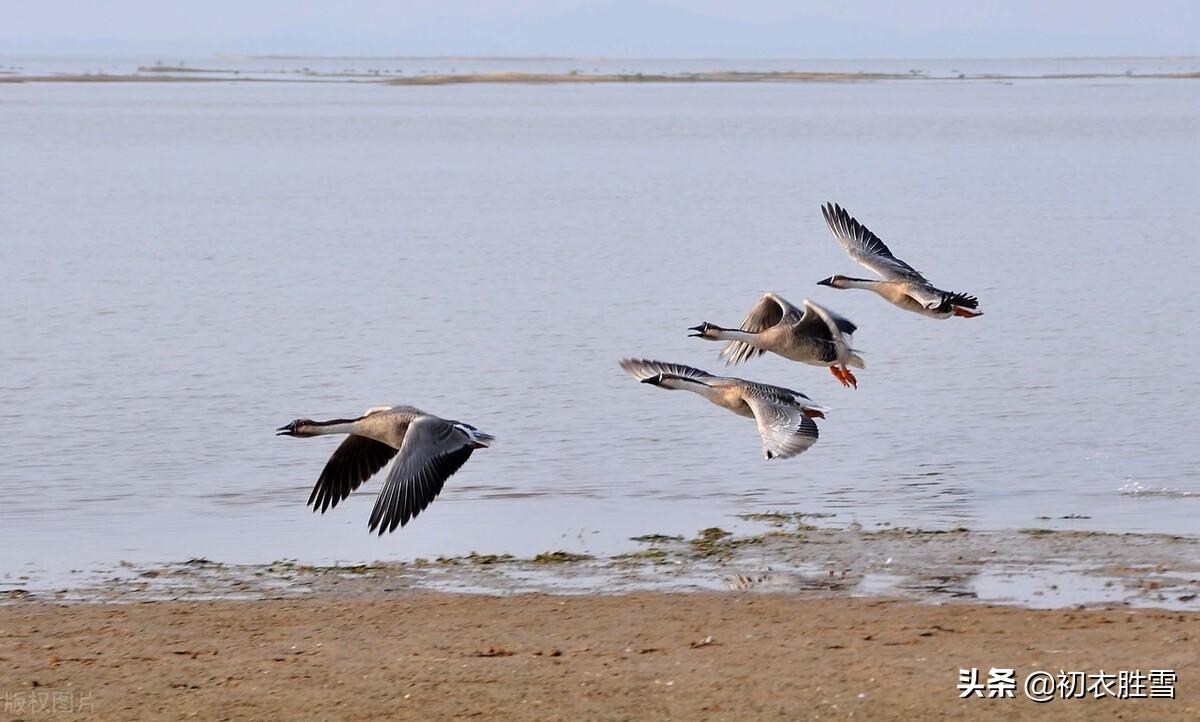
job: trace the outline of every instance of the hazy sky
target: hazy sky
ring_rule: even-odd
[[[821,2],[794,0],[650,0],[409,0],[386,2],[379,0],[203,0],[188,3],[161,0],[0,0],[0,53],[204,53],[221,52],[344,55],[564,55],[660,57],[980,57],[1143,55],[1200,55],[1200,0],[845,0]]]

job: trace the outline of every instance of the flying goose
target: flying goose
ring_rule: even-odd
[[[857,387],[857,380],[847,367],[866,368],[863,360],[850,346],[850,337],[857,328],[852,322],[808,300],[803,299],[803,311],[776,294],[767,292],[754,306],[738,329],[728,329],[706,322],[688,330],[696,331],[691,336],[709,340],[728,341],[719,356],[729,365],[741,363],[769,351],[790,360],[825,367],[844,385]]]
[[[894,256],[882,240],[837,205],[828,203],[821,207],[825,220],[832,233],[854,261],[880,276],[884,280],[871,280],[835,275],[817,283],[839,289],[859,288],[873,291],[891,303],[903,309],[934,318],[942,319],[957,316],[968,318],[979,316],[977,298],[963,293],[942,291],[934,286],[910,265]]]
[[[631,376],[642,382],[667,389],[685,389],[699,394],[715,404],[740,415],[756,419],[766,459],[792,457],[804,452],[818,440],[818,427],[812,418],[824,418],[825,407],[817,405],[806,395],[788,389],[736,378],[715,376],[701,370],[683,365],[650,360],[626,358],[619,364]]]
[[[446,480],[464,464],[475,449],[488,447],[495,438],[468,424],[431,415],[409,406],[369,408],[360,418],[324,421],[298,419],[278,429],[276,435],[303,437],[337,434],[348,435],[331,456],[311,493],[308,504],[321,513],[335,506],[396,456],[369,520],[369,530],[381,535],[404,525],[428,506],[440,492]]]

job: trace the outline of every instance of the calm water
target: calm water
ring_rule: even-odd
[[[1196,338],[1200,177],[1200,82],[1143,80],[1090,82],[391,87],[344,84],[0,84],[0,396],[6,427],[0,458],[0,580],[111,564],[204,556],[225,561],[406,559],[478,551],[615,550],[632,534],[734,526],[737,512],[780,510],[837,513],[832,521],[997,529],[1043,526],[1200,534],[1200,480],[1196,476],[1200,346]],[[764,463],[754,425],[691,396],[638,386],[616,366],[621,355],[645,355],[719,370],[716,345],[685,337],[698,321],[736,324],[764,290],[822,301],[856,320],[867,363],[858,391],[843,390],[825,370],[764,357],[736,373],[802,390],[834,408],[811,452],[790,461]],[[474,457],[414,525],[380,540],[365,530],[378,479],[322,518],[304,507],[308,492],[336,440],[274,438],[272,429],[298,416],[339,417],[382,403],[411,403],[495,433],[501,442]],[[985,317],[937,322],[899,312],[872,295],[815,286],[823,276],[858,271],[828,234],[818,210],[824,200],[840,201],[938,284],[979,295]]]

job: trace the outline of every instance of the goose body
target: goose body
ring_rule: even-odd
[[[738,329],[728,329],[706,322],[690,329],[695,332],[692,336],[715,341],[728,341],[719,356],[729,365],[742,363],[768,351],[790,360],[828,368],[844,386],[857,385],[857,380],[847,367],[866,368],[863,360],[850,346],[850,337],[858,329],[852,322],[806,299],[801,310],[774,293],[766,293],[751,310]]]
[[[854,261],[880,276],[880,280],[864,279],[835,275],[820,281],[819,284],[841,289],[855,288],[873,291],[889,302],[903,309],[929,317],[941,319],[957,316],[969,318],[979,316],[978,301],[974,296],[962,293],[945,291],[934,286],[919,272],[907,263],[894,256],[885,243],[837,204],[825,204],[821,209],[829,229]]]
[[[765,459],[786,458],[803,453],[817,441],[819,432],[813,418],[824,418],[825,407],[817,405],[805,394],[784,388],[730,377],[719,377],[689,366],[644,359],[623,359],[619,364],[632,378],[661,388],[687,390],[701,395],[716,405],[742,416],[756,419]]]
[[[440,492],[446,480],[464,464],[475,449],[488,447],[495,438],[468,424],[440,418],[410,406],[373,407],[357,418],[322,421],[298,419],[276,430],[278,435],[304,437],[324,435],[348,435],[331,456],[312,491],[308,504],[321,513],[341,502],[354,490],[395,458],[369,520],[369,530],[381,535],[407,523],[427,507]]]

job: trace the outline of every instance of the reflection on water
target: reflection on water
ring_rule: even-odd
[[[1,398],[9,421],[0,472],[0,571],[55,570],[123,559],[400,559],[423,555],[616,548],[647,532],[692,534],[748,511],[836,512],[838,521],[932,527],[1021,528],[1037,517],[1089,516],[1071,528],[1197,533],[1192,430],[1200,421],[1194,333],[1200,256],[1188,229],[1198,227],[1200,85],[1150,80],[1127,83],[877,84],[403,88],[345,85],[0,85],[0,149],[8,174],[0,216]],[[765,290],[821,300],[856,321],[867,364],[858,391],[843,390],[824,370],[764,357],[736,373],[802,390],[833,409],[813,450],[789,462],[763,462],[754,425],[685,394],[667,394],[633,383],[615,364],[623,354],[657,357],[719,370],[714,346],[688,339],[686,328],[706,318],[739,318]],[[381,540],[365,533],[376,481],[321,518],[303,507],[310,487],[336,441],[276,439],[271,430],[296,416],[341,417],[381,403],[410,403],[493,431],[501,442],[473,458],[413,526]],[[858,272],[822,226],[818,206],[837,199],[937,283],[978,294],[985,317],[939,322],[901,313],[869,294],[816,287],[830,273]],[[1130,480],[1174,495],[1118,493]]]

